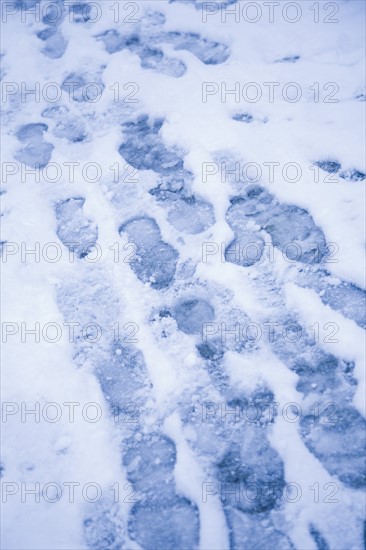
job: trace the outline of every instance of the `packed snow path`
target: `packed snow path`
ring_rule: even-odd
[[[4,0],[2,4],[2,173],[3,363],[1,383],[2,411],[2,549],[185,550],[363,550],[365,543],[365,290],[364,271],[365,173],[364,2],[202,2],[197,0],[93,1]]]

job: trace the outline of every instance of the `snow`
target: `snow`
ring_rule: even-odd
[[[9,550],[224,549],[362,550],[364,543],[365,326],[365,246],[364,3],[357,1],[282,3],[181,0],[94,1],[5,0],[2,4],[2,264],[3,278],[2,311],[1,434],[2,548]]]

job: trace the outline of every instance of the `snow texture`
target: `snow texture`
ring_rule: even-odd
[[[365,90],[364,73],[365,3],[357,1],[282,3],[185,0],[114,1],[6,0],[2,4],[2,230],[0,242],[3,273],[2,373],[1,548],[8,550],[362,550],[365,546],[365,333],[366,325],[365,258]]]

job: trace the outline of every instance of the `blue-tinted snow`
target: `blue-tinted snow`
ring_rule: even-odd
[[[215,316],[214,308],[209,303],[204,300],[195,298],[193,299],[183,300],[174,307],[174,315],[179,329],[188,334],[194,334],[202,332],[202,324],[213,320]]]
[[[212,226],[215,220],[212,206],[207,202],[191,197],[185,198],[185,197],[174,202],[168,214],[168,220],[177,230],[191,234],[197,234],[206,230],[211,226]]]
[[[163,502],[157,504],[153,502],[139,503],[135,504],[132,509],[128,524],[128,528],[131,539],[137,542],[141,548],[177,548],[182,546],[184,548],[197,548],[199,540],[199,516],[197,507],[185,498],[176,496],[172,500],[167,499]]]
[[[67,46],[67,40],[63,36],[60,31],[57,30],[57,27],[48,27],[37,34],[38,38],[44,41],[44,45],[41,50],[44,55],[53,59],[57,59],[61,58],[64,54],[66,50]]]
[[[110,504],[108,503],[109,507],[101,508],[87,516],[83,522],[83,532],[87,546],[93,550],[100,550],[102,547],[111,550],[118,550],[124,542],[125,540],[123,524],[121,518],[118,518],[116,507],[110,508]]]
[[[152,170],[158,173],[165,174],[170,174],[179,171],[183,168],[183,159],[174,150],[166,148],[160,137],[159,133],[164,121],[162,119],[150,120],[147,115],[141,115],[137,120],[129,121],[123,125],[123,132],[126,139],[120,146],[118,150],[120,154],[130,165],[139,170]]]
[[[162,240],[159,227],[154,219],[147,217],[143,217],[130,220],[121,225],[120,229],[120,233],[127,233],[130,242],[134,243],[136,250],[133,257],[130,262],[131,268],[142,283],[151,283],[151,287],[159,290],[167,287],[171,284],[175,274],[177,261],[179,256],[177,251],[169,244]]]
[[[8,364],[1,385],[7,403],[61,403],[64,417],[58,422],[23,422],[16,412],[4,424],[8,444],[0,469],[2,482],[99,484],[103,495],[93,503],[76,486],[74,503],[63,497],[56,507],[41,496],[41,503],[9,494],[5,513],[4,548],[171,549],[302,549],[361,548],[364,543],[363,491],[365,486],[364,363],[365,293],[362,272],[365,170],[360,123],[365,96],[357,68],[361,66],[363,6],[355,1],[339,3],[339,25],[312,23],[315,13],[301,4],[302,17],[298,24],[289,24],[278,9],[274,23],[266,23],[264,5],[257,24],[245,19],[256,14],[235,0],[212,3],[188,1],[116,3],[56,0],[46,7],[44,0],[14,0],[4,25],[3,80],[20,84],[16,91],[6,87],[2,105],[6,135],[4,212],[1,245],[7,285],[4,302],[11,329],[4,344]],[[249,102],[232,90],[236,84],[298,81],[303,93],[299,103],[286,102],[279,87],[279,100]],[[101,407],[101,418],[90,423],[81,415],[72,423],[66,416],[64,402]],[[22,97],[21,82],[30,90],[35,82],[58,84],[62,98]],[[338,104],[313,101],[315,80],[323,94],[326,81],[339,84]],[[263,169],[257,179],[241,168],[251,162],[279,161],[273,178]],[[282,169],[287,162],[298,162],[303,174],[299,182],[287,182]],[[127,82],[138,84],[137,103],[129,103],[122,93]],[[57,322],[63,336],[53,343],[44,327]],[[87,163],[98,163],[102,172],[97,182],[88,178]],[[212,83],[215,90],[204,102],[202,83]],[[205,181],[204,162],[213,167],[214,177]],[[223,159],[232,173],[222,175],[219,170]],[[61,254],[59,261],[50,261],[51,249]],[[37,22],[31,22],[33,9],[41,9]],[[58,180],[49,178],[56,167],[62,174]],[[40,323],[40,339],[34,336],[35,323]],[[22,323],[34,330],[24,337]]]
[[[79,197],[73,197],[58,203],[55,208],[56,216],[58,224],[57,227],[57,234],[62,243],[69,248],[69,250],[75,252],[79,258],[85,258],[93,248],[98,238],[98,229],[96,225],[84,215],[83,208],[86,199]]]
[[[16,133],[17,138],[23,144],[16,154],[16,158],[19,162],[24,163],[31,168],[40,169],[44,168],[50,161],[54,147],[51,143],[45,141],[44,135],[48,129],[48,125],[41,123],[31,123],[20,127]]]
[[[324,538],[321,534],[314,526],[315,525],[310,525],[309,531],[313,538],[316,544],[317,548],[317,550],[329,550],[329,546]]]
[[[173,57],[166,56],[162,50],[158,47],[153,47],[149,44],[150,40],[142,41],[139,36],[134,35],[126,37],[111,29],[96,37],[105,44],[107,52],[111,54],[126,49],[139,56],[142,69],[151,69],[156,72],[172,77],[179,78],[183,76],[186,72],[186,66],[183,61]]]
[[[364,488],[366,483],[365,467],[366,448],[364,436],[366,426],[365,420],[355,409],[344,406],[337,414],[335,419],[320,424],[314,417],[306,416],[301,420],[301,429],[305,443],[314,455],[321,460],[326,469],[343,483],[355,489]]]
[[[246,262],[246,253],[242,265],[250,265],[260,259],[263,246],[263,240],[254,234],[250,235],[246,229],[248,223],[251,219],[270,235],[273,245],[280,250],[291,260],[309,264],[319,263],[326,257],[327,253],[326,241],[322,230],[315,225],[314,221],[307,211],[294,205],[278,203],[266,190],[258,186],[248,187],[244,196],[233,198],[226,215],[227,221],[236,234],[236,240],[227,247],[227,254],[232,254],[232,249],[237,243],[240,247],[245,247],[252,243],[256,249]],[[235,263],[241,263],[240,259],[235,259]]]

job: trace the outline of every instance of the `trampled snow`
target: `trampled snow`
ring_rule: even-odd
[[[2,102],[2,269],[3,273],[1,466],[2,532],[1,547],[5,550],[139,550],[362,550],[365,542],[365,237],[365,160],[364,3],[357,0],[294,2],[170,0],[81,0],[3,0],[2,5],[1,80]]]

